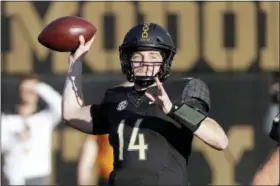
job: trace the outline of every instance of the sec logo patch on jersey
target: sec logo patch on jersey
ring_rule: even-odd
[[[119,111],[121,111],[125,109],[128,105],[128,101],[126,100],[122,101],[118,104],[118,105],[116,109]]]

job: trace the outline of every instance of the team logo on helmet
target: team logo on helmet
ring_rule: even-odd
[[[123,110],[127,107],[128,103],[127,100],[123,100],[125,101],[122,101],[118,104],[117,109],[118,111],[122,111]]]
[[[149,23],[145,23],[142,28],[141,36],[141,40],[144,41],[149,41],[149,28],[150,24]]]

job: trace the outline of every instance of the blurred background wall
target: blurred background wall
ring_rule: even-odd
[[[196,184],[244,184],[248,183],[257,167],[268,153],[273,144],[267,137],[265,117],[271,103],[269,89],[273,79],[272,75],[279,71],[279,2],[166,2],[39,2],[2,2],[1,17],[2,26],[1,31],[1,69],[2,77],[1,86],[2,90],[1,103],[1,112],[9,112],[17,101],[16,85],[19,75],[36,73],[40,75],[43,80],[51,85],[61,92],[63,87],[65,75],[68,68],[67,53],[52,52],[40,45],[37,41],[37,36],[47,23],[60,16],[73,15],[81,16],[95,24],[98,30],[95,42],[84,63],[84,92],[87,103],[99,102],[106,88],[111,87],[123,81],[124,77],[120,74],[120,66],[118,56],[118,47],[128,29],[138,23],[145,21],[158,23],[168,29],[175,41],[178,51],[173,64],[173,74],[166,84],[170,92],[178,90],[183,85],[182,78],[190,76],[202,78],[209,85],[212,95],[212,109],[211,116],[217,119],[227,132],[230,144],[228,150],[224,152],[217,152],[208,148],[199,141],[195,140],[189,168],[191,183]],[[85,135],[59,124],[53,135],[53,169],[52,184],[72,184],[76,182],[76,164],[80,149]]]

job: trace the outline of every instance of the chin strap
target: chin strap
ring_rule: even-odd
[[[134,80],[134,83],[142,87],[146,87],[151,85],[155,82],[154,77],[146,76],[136,76]]]

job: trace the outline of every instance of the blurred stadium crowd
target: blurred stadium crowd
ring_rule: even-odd
[[[188,76],[195,76],[207,81],[212,94],[213,110],[212,115],[222,123],[229,136],[229,149],[224,153],[211,151],[198,142],[194,142],[195,151],[190,160],[190,179],[193,184],[247,184],[258,166],[269,152],[273,144],[269,141],[267,134],[271,127],[273,117],[279,112],[279,7],[271,2],[234,2],[230,3],[222,2],[215,3],[171,2],[167,5],[162,2],[113,2],[6,2],[2,4],[1,18],[2,22],[1,57],[2,72],[1,89],[1,157],[2,177],[1,181],[3,185],[45,185],[52,184],[105,185],[113,165],[113,156],[107,135],[101,136],[85,135],[68,128],[61,122],[61,95],[66,67],[67,54],[50,53],[36,42],[37,35],[46,23],[57,17],[68,15],[77,15],[85,17],[97,25],[100,33],[89,57],[94,59],[93,63],[89,58],[85,63],[84,89],[87,102],[99,102],[105,89],[123,82],[118,63],[117,46],[128,28],[134,25],[130,14],[138,22],[146,20],[158,22],[170,30],[177,43],[179,50],[171,80],[167,86],[172,89],[180,85],[179,79]],[[120,11],[120,7],[128,8],[126,14]],[[203,171],[195,169],[199,165]],[[195,19],[187,16],[196,15]]]

